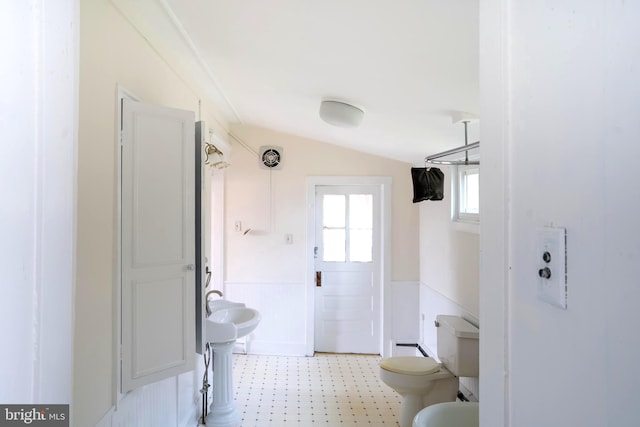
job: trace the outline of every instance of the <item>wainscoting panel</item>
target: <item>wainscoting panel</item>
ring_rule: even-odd
[[[396,343],[419,343],[420,332],[419,325],[419,282],[407,281],[395,281],[391,283],[392,295],[391,315],[392,327],[392,340]],[[396,349],[392,349],[392,354],[395,354]]]
[[[124,395],[118,403],[117,408],[113,408],[97,423],[95,427],[126,427],[152,425],[157,426],[164,426],[189,427],[197,425],[201,414],[201,395],[199,391],[202,385],[202,379],[204,372],[203,356],[196,355],[196,370],[138,388]]]
[[[229,300],[244,303],[248,306],[259,311],[262,318],[257,328],[248,336],[244,345],[247,354],[258,354],[304,356],[306,348],[306,297],[305,286],[303,282],[291,282],[287,283],[273,282],[252,283],[226,282],[224,288],[224,297]]]
[[[306,323],[307,313],[305,284],[301,282],[279,283],[274,282],[252,283],[226,282],[224,288],[225,299],[244,303],[248,306],[257,309],[262,315],[261,323],[243,345],[243,352],[250,354],[305,356],[307,339],[314,339],[306,335]],[[399,281],[390,283],[391,310],[387,319],[392,322],[392,341],[417,343],[419,339],[419,282]]]

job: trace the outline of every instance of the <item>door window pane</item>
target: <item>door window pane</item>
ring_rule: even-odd
[[[351,194],[349,198],[349,260],[353,262],[372,262],[372,243],[373,221],[373,208],[372,210],[373,196],[370,194]]]
[[[372,262],[372,235],[371,230],[351,230],[350,237],[350,261],[355,262]]]
[[[373,219],[372,210],[372,200],[373,198],[371,194],[353,194],[349,196],[349,221],[351,229],[372,229],[372,223]]]
[[[346,217],[345,213],[346,205],[346,197],[343,195],[323,195],[323,250],[322,259],[326,262],[346,262]]]
[[[345,229],[331,229],[325,228],[323,231],[323,261],[328,262],[346,262],[345,239]]]
[[[323,195],[323,227],[334,228],[345,228],[345,211],[346,197],[343,195]]]

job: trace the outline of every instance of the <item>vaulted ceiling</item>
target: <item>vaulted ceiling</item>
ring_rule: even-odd
[[[315,1],[293,0],[146,0],[142,2],[160,2],[207,70],[209,81],[223,100],[229,121],[259,126],[319,140],[420,165],[426,155],[464,144],[464,126],[452,122],[452,112],[463,112],[479,116],[478,35],[478,0],[409,0],[395,1],[369,0],[331,0]],[[322,121],[317,113],[323,98],[339,98],[364,108],[365,114],[362,124],[356,128],[334,127]],[[470,126],[470,142],[479,138],[477,123]]]

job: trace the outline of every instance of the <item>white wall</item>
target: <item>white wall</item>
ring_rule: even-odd
[[[445,195],[444,199],[440,201],[424,201],[419,203],[420,209],[420,280],[422,284],[427,286],[451,300],[476,317],[479,315],[479,234],[460,230],[451,222],[451,171],[449,166],[441,166],[445,179],[444,189]]]
[[[257,156],[244,148],[232,139],[233,145],[232,166],[226,171],[225,201],[227,256],[226,280],[233,281],[262,280],[299,280],[305,273],[304,233],[306,229],[305,176],[391,176],[393,181],[392,186],[392,280],[414,280],[418,277],[417,238],[418,208],[411,203],[412,193],[410,167],[407,163],[346,149],[330,144],[251,126],[233,125],[232,132],[257,152],[261,145],[276,145],[284,148],[282,170],[270,171],[259,168]],[[241,220],[245,228],[250,228],[255,232],[248,236],[233,231],[234,220]],[[281,270],[270,269],[273,260],[280,258],[296,260]],[[285,246],[283,241],[285,232],[292,233],[294,244]],[[234,256],[241,253],[253,260],[249,267],[244,259]],[[257,237],[249,240],[244,237]]]
[[[2,153],[0,157],[0,195],[3,201],[0,208],[0,333],[3,341],[3,350],[0,354],[0,401],[4,404],[52,403],[71,404],[72,338],[75,243],[75,183],[77,136],[77,2],[72,0],[53,3],[42,0],[27,2],[3,2],[0,7],[0,51],[3,61],[0,71],[0,134]]]
[[[451,188],[452,167],[440,166],[445,176],[444,190],[445,198],[440,201],[424,201],[419,203],[420,215],[420,277],[419,300],[419,344],[433,357],[437,357],[437,335],[434,323],[438,314],[453,315],[462,317],[479,327],[479,245],[480,237],[477,232],[465,231],[473,227],[459,227],[451,221],[451,199],[453,195]],[[460,383],[473,394],[475,399],[479,398],[478,379],[463,378]],[[470,141],[477,140],[475,135]]]
[[[186,76],[178,74],[174,66],[175,58],[160,55],[164,50],[152,46],[109,0],[82,1],[80,13],[80,111],[78,175],[78,245],[74,380],[74,404],[72,413],[75,424],[81,426],[95,425],[100,420],[108,425],[139,419],[149,406],[164,408],[165,418],[179,426],[190,419],[197,407],[200,376],[194,372],[125,396],[117,412],[110,412],[116,402],[116,374],[115,365],[116,333],[115,268],[116,238],[115,233],[117,209],[116,198],[116,124],[116,104],[119,84],[144,102],[193,111],[211,127],[221,127],[224,135],[226,123],[219,121],[216,108],[208,103],[197,86]]]
[[[497,274],[483,266],[481,273],[481,324],[484,330],[491,326],[492,346],[483,346],[481,426],[632,426],[638,423],[635,395],[640,376],[636,363],[640,357],[640,344],[637,340],[637,302],[640,298],[638,279],[640,272],[640,229],[636,212],[640,206],[640,189],[635,183],[640,147],[636,142],[640,129],[640,86],[638,82],[640,63],[640,31],[636,21],[640,13],[640,3],[600,1],[585,2],[575,1],[556,3],[488,2],[482,9],[496,14],[481,16],[483,24],[498,24],[496,33],[484,26],[483,101],[484,142],[482,160],[498,169],[487,178],[483,171],[483,205],[506,206],[506,212],[497,209],[482,230],[481,249],[489,267],[499,267],[501,262],[508,261]],[[568,272],[568,308],[564,311],[540,301],[536,295],[538,253],[535,247],[536,228],[552,224],[567,228]],[[504,373],[494,368],[494,359],[506,364]],[[505,104],[497,105],[487,98],[494,97]],[[506,61],[500,49],[508,46]],[[507,214],[507,235],[502,221]],[[500,317],[506,316],[506,328]]]
[[[412,191],[409,164],[366,154],[329,144],[255,127],[235,125],[231,131],[255,151],[262,145],[275,145],[283,147],[282,170],[269,171],[259,168],[257,156],[234,141],[232,166],[225,170],[225,296],[252,305],[261,311],[263,321],[250,340],[249,350],[259,352],[279,352],[283,354],[304,354],[305,345],[310,338],[306,336],[306,299],[305,285],[307,281],[306,193],[305,178],[309,176],[334,175],[392,176],[392,224],[391,295],[413,294],[414,298],[398,301],[398,310],[417,312],[418,242],[418,208],[411,203]],[[395,320],[406,324],[393,326],[399,338],[417,338],[417,317],[408,322],[401,316]],[[235,221],[241,221],[243,230],[252,229],[247,235],[233,230]],[[287,232],[293,235],[293,244],[284,244]]]

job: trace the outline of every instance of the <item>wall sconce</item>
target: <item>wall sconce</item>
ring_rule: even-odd
[[[219,169],[227,168],[230,164],[224,160],[224,154],[216,147],[212,144],[206,142],[204,147],[205,155],[204,163],[214,168]]]

